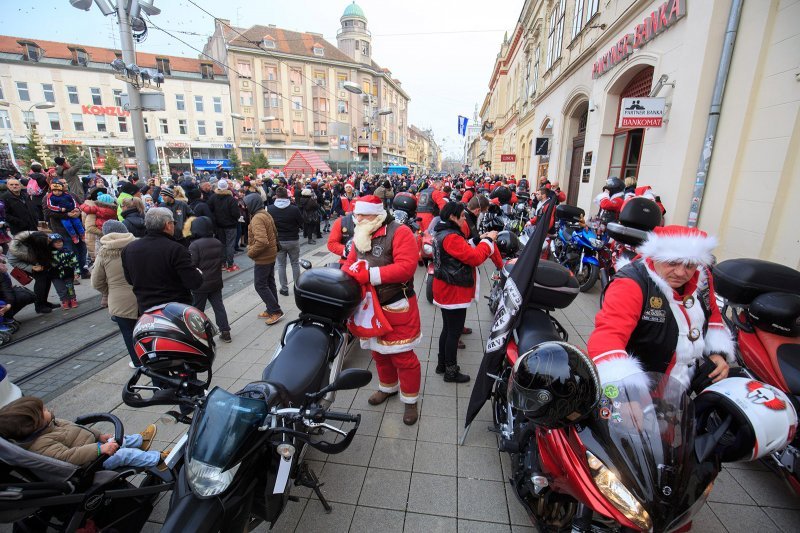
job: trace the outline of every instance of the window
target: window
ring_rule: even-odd
[[[11,129],[11,124],[10,117],[8,111],[4,110],[0,110],[0,129]]]
[[[315,122],[314,125],[314,135],[317,136],[327,136],[327,123],[325,122]]]
[[[184,111],[185,109],[185,102],[184,95],[182,94],[177,94],[175,95],[176,103],[176,109],[179,111]]]
[[[125,117],[117,117],[118,121],[118,128],[121,133],[126,133],[128,130],[127,118]]]
[[[243,131],[246,132],[253,132],[255,128],[255,121],[253,117],[245,117],[244,121],[243,122]]]
[[[23,111],[23,115],[25,126],[30,125],[36,122],[35,115],[33,111]]]
[[[221,121],[216,121],[215,123],[216,135],[219,136],[223,136],[224,134],[223,122]]]
[[[583,14],[584,4],[585,0],[575,0],[575,6],[573,18],[572,33],[572,39],[574,39],[580,32],[583,26],[584,19],[583,18]]]
[[[269,108],[273,109],[278,108],[280,104],[279,101],[279,96],[277,93],[269,92],[265,92],[263,96],[264,98],[264,108]]]
[[[52,112],[48,114],[48,118],[50,125],[52,131],[61,131],[60,118],[58,112]]]
[[[198,120],[197,123],[197,131],[199,136],[205,136],[206,134],[206,127],[205,120]]]
[[[30,101],[30,96],[27,82],[19,82],[19,81],[15,83],[17,88],[19,100],[24,101]]]
[[[183,135],[187,135],[188,131],[187,123],[186,119],[179,119],[178,123],[179,127],[179,134]]]
[[[149,129],[149,125],[148,120],[145,116],[143,119],[145,133],[148,134],[150,133]]]
[[[73,104],[77,104],[79,103],[77,87],[75,86],[67,86],[67,91],[69,103]]]
[[[77,131],[84,131],[83,115],[75,113],[71,114],[71,118],[74,130]]]
[[[529,88],[530,90],[530,96],[535,95],[537,91],[539,74],[540,60],[540,47],[536,47],[534,54],[534,60],[532,74],[532,80]]]
[[[72,62],[77,65],[88,66],[89,59],[88,55],[85,50],[81,49],[72,49]]]
[[[55,102],[55,96],[53,86],[52,84],[42,84],[43,93],[45,101],[50,102]]]
[[[586,21],[590,20],[598,11],[599,7],[599,0],[587,0],[586,15]]]
[[[290,85],[302,85],[302,75],[300,69],[292,68],[290,70]]]
[[[361,53],[366,56],[369,56],[369,42],[367,41],[361,41]]]
[[[107,128],[106,117],[101,115],[95,115],[97,130],[99,132],[108,132]]]
[[[218,113],[222,113],[222,102],[221,97],[213,97],[213,106],[214,112]]]
[[[169,59],[165,58],[157,58],[156,61],[157,71],[162,74],[166,76],[167,75],[171,75],[170,64]]]
[[[344,84],[347,80],[348,82],[347,75],[345,74],[337,74],[337,85],[339,89],[344,89]]]
[[[195,110],[198,112],[203,112],[204,110],[203,96],[195,96],[194,98],[195,106]]]
[[[293,96],[292,99],[292,109],[295,110],[302,110],[303,108],[303,97],[301,96]]]
[[[313,46],[313,54],[316,56],[320,56],[320,57],[324,56],[324,48],[315,46],[314,48]]]
[[[251,91],[240,91],[240,106],[253,106],[253,95]]]
[[[327,80],[324,72],[316,71],[314,73],[314,81],[315,85],[323,87],[327,86]]]
[[[91,88],[90,91],[93,105],[102,105],[102,100],[101,95],[100,88]]]
[[[23,45],[24,49],[24,58],[27,60],[37,62],[41,59],[42,53],[41,48],[37,45],[33,43],[26,43]]]
[[[265,36],[262,42],[264,48],[269,49],[275,49],[276,47],[276,43],[274,39],[270,36]]]
[[[214,79],[213,65],[211,64],[201,64],[201,75],[203,79]]]
[[[304,135],[304,122],[302,121],[297,121],[297,120],[292,122],[292,129],[293,135]]]
[[[1,83],[0,85],[0,100],[5,100],[4,94]]]
[[[282,130],[282,120],[277,119],[266,122],[267,125],[264,131],[269,132],[280,133]]]
[[[169,132],[168,127],[168,123],[167,119],[162,118],[160,119],[159,120],[159,126],[161,134],[168,134]]]
[[[337,105],[339,114],[347,114],[348,112],[348,102],[345,100],[338,100]]]
[[[325,98],[314,98],[314,107],[315,111],[324,113],[328,111],[328,100]]]
[[[264,77],[266,81],[276,81],[278,78],[277,66],[268,65],[264,67]]]
[[[362,90],[364,94],[371,94],[371,85],[370,81],[366,80],[362,81]]]
[[[122,90],[120,89],[113,89],[113,95],[115,106],[120,107],[122,107]]]
[[[237,69],[239,77],[250,78],[252,77],[252,66],[249,61],[245,61],[239,60],[237,63]]]
[[[559,0],[559,4],[556,6],[551,15],[548,37],[548,48],[546,64],[548,71],[560,56],[563,38],[563,30],[565,3],[566,0]]]

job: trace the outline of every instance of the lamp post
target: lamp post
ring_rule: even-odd
[[[377,116],[383,116],[391,114],[392,110],[387,108],[381,109],[373,109],[373,99],[372,95],[367,93],[367,99],[369,108],[368,121],[368,174],[371,175],[372,145],[372,133]],[[357,84],[346,80],[342,85],[344,89],[351,93],[358,95],[365,94],[361,87]]]
[[[255,122],[252,129],[251,127],[251,144],[253,152],[253,156],[255,156],[256,143],[255,132]],[[231,113],[230,115],[232,119],[242,121],[246,119],[245,115],[238,113]],[[265,123],[270,122],[279,118],[275,116],[268,116],[260,119],[260,121]]]

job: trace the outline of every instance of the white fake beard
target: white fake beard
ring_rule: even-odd
[[[353,243],[358,251],[364,253],[369,252],[372,248],[371,244],[372,234],[380,228],[388,215],[384,212],[383,214],[379,214],[375,219],[371,221],[364,219],[355,222]]]

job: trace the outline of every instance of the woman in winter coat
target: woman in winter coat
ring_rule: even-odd
[[[47,301],[51,283],[50,273],[51,255],[50,241],[47,233],[38,231],[24,231],[17,234],[10,243],[8,259],[10,265],[26,272],[34,279],[35,309],[37,313],[50,313],[53,308],[60,306]]]
[[[146,233],[144,218],[145,214],[145,207],[142,199],[134,197],[129,197],[122,201],[122,209],[121,214],[123,223],[130,233],[136,238],[143,237]]]
[[[108,220],[117,219],[117,206],[113,196],[104,192],[105,189],[95,189],[84,202],[80,207],[84,215],[84,225],[86,232],[86,241],[89,254],[93,262],[99,249],[98,241],[102,235],[102,228],[104,223]]]
[[[123,223],[115,220],[110,220],[105,222],[102,229],[103,234],[100,240],[102,246],[96,257],[91,277],[92,286],[108,299],[108,309],[112,319],[117,325],[122,335],[130,356],[133,366],[139,366],[139,360],[134,351],[132,338],[133,330],[138,318],[138,310],[137,301],[132,288],[127,282],[124,275],[121,256],[123,249],[135,239]]]
[[[191,233],[192,241],[189,247],[193,265],[203,272],[203,284],[198,288],[193,290],[193,306],[204,312],[208,301],[214,310],[215,320],[220,332],[220,339],[224,342],[231,342],[230,327],[222,295],[223,282],[222,275],[222,262],[224,254],[224,246],[214,235],[215,226],[210,217],[201,216],[195,218],[191,224]]]
[[[302,189],[298,205],[303,216],[304,226],[304,237],[308,238],[308,244],[317,244],[313,239],[314,233],[318,230],[319,224],[318,202],[316,196],[310,187]]]
[[[478,297],[479,289],[477,267],[494,254],[497,232],[493,231],[480,236],[480,242],[470,243],[466,237],[466,211],[464,205],[459,202],[447,202],[440,212],[440,222],[435,226],[434,259],[433,303],[441,309],[443,325],[439,340],[438,362],[436,369],[437,374],[444,374],[444,382],[466,383],[471,377],[461,373],[456,359],[459,337],[463,333],[467,310]]]

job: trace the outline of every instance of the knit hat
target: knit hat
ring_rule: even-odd
[[[173,189],[167,187],[163,187],[165,188],[162,188],[160,193],[162,197],[163,196],[169,197],[173,199],[174,199],[175,195],[175,193]]]
[[[670,225],[662,227],[657,227],[648,234],[648,239],[638,249],[641,256],[661,262],[679,261],[685,263],[709,265],[715,260],[712,253],[717,244],[717,238],[709,237],[707,233],[699,229],[676,225]]]
[[[382,200],[373,195],[370,195],[359,198],[355,203],[354,214],[373,215],[377,215],[385,213]]]
[[[97,198],[98,201],[102,203],[110,204],[114,204],[115,200],[113,196],[109,194],[105,193],[103,194],[99,194]]]
[[[226,179],[222,179],[217,182],[217,188],[223,190],[227,190],[229,186],[229,184],[227,180]]]
[[[62,236],[58,233],[51,233],[47,235],[50,242],[62,241],[63,243],[63,239]]]
[[[106,221],[102,226],[103,235],[107,235],[111,233],[130,233],[125,225],[125,224],[117,220],[112,219]]]

